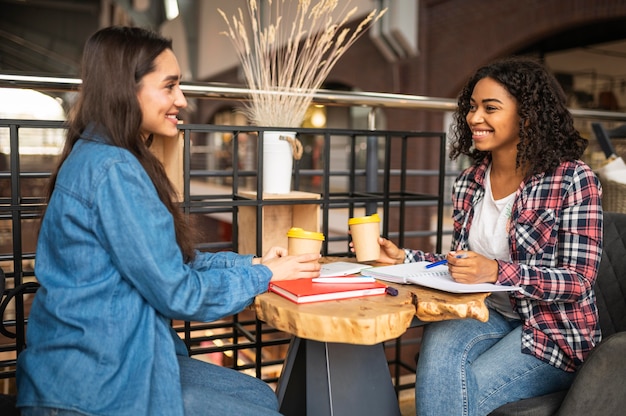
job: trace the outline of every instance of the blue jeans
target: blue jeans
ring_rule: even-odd
[[[227,415],[250,416],[279,416],[277,398],[275,394],[267,384],[261,380],[238,372],[234,370],[206,363],[199,360],[183,356],[178,357],[185,416],[222,416]],[[33,407],[21,408],[22,416],[85,416],[79,412],[55,408]]]
[[[486,415],[503,404],[525,398],[537,396],[565,389],[571,384],[574,374],[556,368],[532,356],[521,352],[521,322],[507,319],[490,308],[489,321],[484,323],[473,319],[454,320],[431,323],[425,327],[416,372],[416,412],[418,416],[441,415],[469,416]]]
[[[260,379],[240,373],[234,370],[210,364],[188,357],[178,356],[180,371],[183,399],[186,416],[207,416],[211,415],[222,416],[226,415],[257,416],[279,416],[278,410],[278,403],[276,395],[268,385]]]
[[[54,408],[40,407],[25,407],[20,409],[21,416],[86,416],[82,413],[63,409]]]

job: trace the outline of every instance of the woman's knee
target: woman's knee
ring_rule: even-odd
[[[192,402],[200,401],[199,405],[219,401],[231,401],[243,404],[249,403],[255,406],[272,410],[276,410],[278,406],[276,394],[264,381],[232,369],[218,366],[187,357],[179,357],[181,385],[183,399],[187,407],[193,407]]]

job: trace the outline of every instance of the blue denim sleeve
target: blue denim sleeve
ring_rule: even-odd
[[[255,256],[251,255],[242,255],[232,252],[218,252],[214,253],[206,252],[201,252],[196,250],[196,256],[189,266],[196,270],[205,270],[211,268],[227,268],[231,267],[251,265],[252,260]]]
[[[255,296],[266,291],[271,277],[271,271],[265,266],[251,264],[251,256],[241,256],[234,253],[202,255],[194,263],[185,264],[176,241],[172,216],[160,200],[152,183],[143,169],[136,160],[113,164],[102,179],[95,195],[94,205],[96,228],[101,240],[106,247],[117,270],[155,309],[170,319],[211,321],[239,312],[253,301]]]

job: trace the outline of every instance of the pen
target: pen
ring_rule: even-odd
[[[443,260],[437,261],[429,264],[424,267],[427,269],[429,269],[436,266],[441,265],[447,264],[447,260],[445,259]]]
[[[447,264],[447,260],[446,259],[442,259],[444,260],[437,261],[429,264],[424,267],[427,269],[429,269],[436,266],[441,265]],[[465,258],[466,256],[466,254],[459,254],[461,255],[457,255],[454,257],[461,258]]]

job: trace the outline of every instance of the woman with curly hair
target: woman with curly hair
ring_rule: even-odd
[[[418,415],[485,415],[505,403],[566,389],[572,381],[575,372],[601,338],[593,287],[601,258],[603,221],[600,184],[591,169],[580,160],[587,143],[574,128],[573,119],[566,107],[564,93],[553,76],[539,63],[527,58],[507,58],[480,68],[469,80],[459,95],[450,157],[468,156],[474,163],[456,178],[453,190],[453,232],[452,251],[445,255],[407,249],[401,250],[387,239],[381,239],[381,262],[402,262],[447,260],[452,277],[457,281],[470,284],[486,282],[521,287],[519,291],[495,292],[486,299],[490,317],[487,322],[465,319],[436,322],[425,326],[416,373],[416,407]]]

